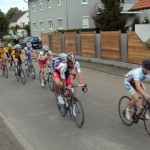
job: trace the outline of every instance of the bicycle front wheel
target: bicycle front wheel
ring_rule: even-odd
[[[20,72],[20,77],[23,84],[25,85],[26,81],[25,74],[23,69],[21,69]]]
[[[54,86],[53,75],[54,74],[50,73],[49,72],[47,80],[48,82],[49,87],[51,91],[54,91]]]
[[[37,78],[36,77],[35,69],[33,65],[31,65],[31,74],[33,79]]]
[[[150,116],[150,106],[148,106],[145,111],[144,114],[144,125],[146,130],[149,135],[150,135],[150,118],[146,118]]]
[[[119,115],[123,123],[128,126],[132,125],[134,122],[134,121],[131,117],[131,120],[128,120],[125,115],[126,111],[125,111],[127,107],[130,100],[131,100],[128,96],[125,96],[121,97],[121,98],[119,102],[118,107]]]
[[[71,109],[72,112],[71,113],[74,121],[78,127],[82,127],[84,123],[84,113],[82,105],[80,101],[75,97],[74,98],[74,99],[72,103],[72,111]]]
[[[6,78],[8,78],[8,69],[6,65],[5,64],[5,69],[4,73]]]

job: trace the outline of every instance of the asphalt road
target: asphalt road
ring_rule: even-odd
[[[55,98],[53,93],[49,91],[48,87],[42,88],[40,85],[38,78],[34,80],[28,77],[26,85],[23,85],[15,79],[14,72],[10,70],[9,78],[7,79],[3,77],[0,78],[0,93],[1,97],[0,102],[0,109],[13,127],[11,130],[18,134],[18,140],[22,139],[21,143],[31,148],[27,149],[44,150],[60,150],[98,150],[100,149],[105,150],[142,150],[140,149],[149,150],[149,146],[150,136],[148,136],[144,128],[142,121],[138,124],[128,127],[122,123],[118,115],[118,102],[121,96],[128,94],[123,87],[123,75],[129,70],[127,69],[114,68],[111,66],[104,66],[96,64],[87,64],[81,62],[82,67],[82,72],[85,78],[85,81],[88,85],[88,93],[84,94],[79,88],[77,92],[77,96],[81,101],[83,105],[85,114],[85,125],[80,129],[76,127],[69,115],[62,117],[57,110]],[[91,65],[95,68],[94,70],[88,69]],[[150,84],[145,83],[148,89],[150,89]],[[37,73],[38,69],[36,65]]]

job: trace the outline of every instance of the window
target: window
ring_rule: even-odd
[[[89,28],[89,16],[83,16],[82,19],[82,24],[83,28]]]
[[[40,24],[40,29],[43,30],[44,30],[44,22],[41,21]]]
[[[48,8],[51,8],[51,0],[47,0],[48,6]]]
[[[88,4],[88,0],[81,0],[81,4]]]
[[[63,20],[61,18],[56,20],[58,20],[58,27],[59,29],[63,29]]]
[[[32,4],[32,11],[35,12],[35,6],[36,5]]]
[[[48,23],[49,30],[53,30],[53,24],[52,20],[49,20]]]
[[[57,0],[57,6],[61,6],[61,0]]]
[[[33,23],[33,30],[36,31],[37,31],[37,27],[36,23]]]
[[[42,10],[42,2],[38,2],[39,6],[39,9]]]

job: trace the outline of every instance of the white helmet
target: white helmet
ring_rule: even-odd
[[[14,48],[15,50],[18,49],[22,49],[22,48],[20,44],[16,44]]]
[[[65,53],[61,53],[59,56],[63,61],[67,59],[67,54]]]
[[[76,56],[72,53],[68,53],[67,56],[67,60],[72,62],[74,65],[76,61]]]
[[[7,47],[11,48],[12,46],[12,44],[10,43],[8,43]]]
[[[43,45],[42,49],[45,53],[46,52],[49,50],[49,47],[46,45]]]
[[[26,43],[27,48],[31,48],[32,46],[33,45],[29,42]]]

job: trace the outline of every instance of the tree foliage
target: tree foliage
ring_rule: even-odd
[[[7,16],[9,20],[18,12],[19,12],[19,9],[16,7],[12,7],[14,8],[10,8],[6,14],[6,16]]]
[[[9,26],[9,22],[8,19],[3,12],[0,11],[0,37],[2,37],[4,35],[8,33]]]
[[[100,29],[98,30],[109,31],[115,31],[122,30],[123,32],[126,23],[127,21],[127,15],[121,14],[121,12],[123,9],[123,8],[118,1],[119,0],[101,0],[102,6],[101,8],[98,8],[97,13],[96,11],[93,15],[92,13],[92,17],[94,21],[96,28]]]

